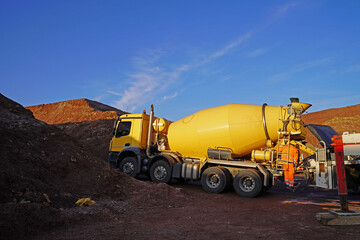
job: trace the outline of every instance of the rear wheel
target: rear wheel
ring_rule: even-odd
[[[224,170],[224,169],[217,167],[211,167],[206,169],[203,173],[201,177],[201,183],[204,190],[210,193],[219,193],[221,192],[227,187],[228,183],[228,179]]]
[[[158,160],[151,166],[150,171],[150,177],[153,182],[160,183],[169,183],[171,179],[171,168],[169,164],[166,161],[162,160]]]
[[[262,179],[259,174],[256,170],[252,170],[248,169],[250,170],[243,170],[238,173],[235,178],[233,183],[235,191],[237,192],[237,194],[243,197],[247,197],[252,198],[258,196],[262,191],[263,184]]]
[[[119,166],[119,170],[122,172],[123,172],[132,177],[136,177],[138,172],[137,171],[138,165],[136,159],[133,157],[125,157],[121,162]]]

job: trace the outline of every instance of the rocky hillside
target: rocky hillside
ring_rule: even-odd
[[[340,134],[344,132],[360,132],[360,104],[350,106],[341,108],[334,108],[316,112],[303,115],[303,119],[306,124],[310,124],[310,123],[314,124],[329,125]]]
[[[109,143],[112,136],[111,134],[114,120],[117,116],[126,113],[123,111],[98,102],[86,99],[75,99],[77,100],[64,101],[56,103],[38,105],[26,107],[26,109],[31,110],[35,117],[36,118],[48,124],[56,125],[58,127],[66,134],[70,135],[80,143],[92,155],[105,160],[107,159]]]
[[[157,185],[153,183],[138,181],[112,168],[102,159],[97,158],[88,151],[88,146],[83,147],[81,143],[56,126],[47,124],[42,121],[35,119],[31,111],[24,108],[19,104],[0,94],[0,217],[0,239],[28,239],[35,234],[64,226],[69,227],[79,223],[91,221],[92,222],[112,216],[112,219],[119,219],[119,211],[103,208],[100,215],[90,214],[85,220],[83,212],[79,214],[74,210],[66,210],[75,207],[75,201],[82,197],[90,197],[96,201],[110,201],[112,205],[117,202],[127,202],[127,212],[139,204],[145,208],[160,204],[167,206],[169,202],[183,201],[183,199],[175,189],[166,185]]]
[[[122,198],[126,196],[126,191],[120,186],[112,183],[126,181],[125,177],[109,167],[104,161],[90,154],[75,140],[62,132],[59,128],[47,124],[39,120],[35,119],[31,111],[24,108],[19,104],[7,98],[0,94],[0,153],[1,157],[0,166],[0,213],[1,217],[0,226],[8,235],[9,239],[17,234],[41,230],[55,223],[49,219],[55,217],[59,214],[54,209],[72,206],[77,199],[84,196]],[[27,217],[21,217],[25,212]]]
[[[301,117],[306,124],[313,124],[328,125],[332,127],[336,131],[340,134],[344,132],[356,132],[360,133],[360,104],[349,106],[348,107],[338,108],[329,109],[321,111],[305,114]],[[313,145],[317,145],[317,141],[315,137],[308,131],[306,141]]]
[[[93,121],[103,119],[115,119],[119,115],[124,114],[125,112],[107,105],[91,100],[85,99],[80,99],[58,102],[56,103],[44,104],[26,107],[28,109],[32,111],[36,119],[43,121],[49,124],[61,124],[63,123],[74,122]]]

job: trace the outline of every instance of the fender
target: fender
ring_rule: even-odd
[[[137,147],[128,147],[119,152],[117,159],[117,165],[118,167],[122,159],[128,156],[135,156],[137,160],[138,164],[137,174],[138,172],[139,174],[142,168],[142,161],[145,157],[146,156],[142,149]]]
[[[168,162],[172,171],[173,168],[173,164],[177,163],[179,161],[170,155],[166,154],[167,155],[163,154],[159,154],[157,155],[156,155],[150,159],[149,166],[150,166],[156,161],[160,159],[162,159]]]

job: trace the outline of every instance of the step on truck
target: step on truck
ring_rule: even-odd
[[[131,176],[135,177],[142,173],[146,173],[154,183],[169,183],[173,178],[180,181],[193,180],[200,180],[204,190],[211,193],[220,193],[232,185],[238,195],[245,197],[255,197],[272,187],[276,177],[282,177],[291,159],[282,158],[279,150],[281,146],[293,146],[301,152],[313,154],[315,150],[304,142],[306,130],[300,116],[312,105],[305,103],[301,103],[298,98],[291,98],[291,103],[284,106],[279,106],[236,104],[231,104],[202,110],[175,122],[155,117],[153,104],[149,115],[145,112],[138,114],[125,114],[118,117],[114,124],[113,137],[110,144],[108,161],[110,165]]]

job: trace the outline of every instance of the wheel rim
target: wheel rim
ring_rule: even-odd
[[[221,180],[218,174],[209,174],[206,179],[206,184],[211,188],[216,188],[220,186],[221,182]]]
[[[244,177],[240,179],[239,184],[240,189],[245,192],[250,192],[254,189],[256,185],[255,181],[252,177],[246,176],[248,177]]]
[[[166,168],[163,166],[157,166],[154,170],[154,175],[157,180],[162,180],[166,178],[167,174]]]
[[[129,162],[126,162],[123,166],[123,172],[129,175],[130,175],[135,171],[135,167],[133,163]]]

